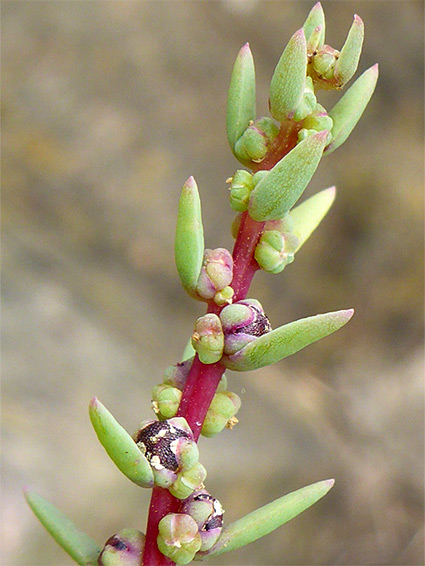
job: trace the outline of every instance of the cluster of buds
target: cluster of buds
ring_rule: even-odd
[[[170,493],[178,499],[185,499],[196,489],[201,487],[206,476],[206,471],[199,461],[199,451],[191,430],[184,418],[177,417],[164,421],[146,421],[135,435],[134,440],[142,453],[151,466],[155,484],[160,487],[169,489]]]
[[[196,291],[200,298],[207,300],[213,299],[216,304],[221,305],[231,302],[233,295],[233,290],[230,286],[233,276],[233,259],[231,253],[227,250],[223,248],[212,249],[205,249],[203,262],[199,277],[197,282]]]
[[[205,490],[199,490],[184,501],[180,513],[171,513],[162,518],[159,524],[159,532],[157,540],[158,547],[162,553],[178,565],[182,565],[190,563],[198,552],[205,552],[212,548],[221,534],[223,522],[223,509],[219,501],[213,497]]]
[[[164,420],[172,418],[176,415],[186,380],[194,358],[190,359],[168,368],[165,373],[163,383],[154,387],[152,391],[152,401],[153,409],[159,420]],[[227,385],[227,380],[224,373],[220,382],[207,413],[201,429],[201,434],[206,437],[211,437],[215,436],[225,428],[231,428],[237,423],[236,414],[240,408],[241,401],[238,395],[230,391],[226,391]]]
[[[294,255],[299,246],[299,241],[293,232],[293,222],[289,214],[280,220],[267,222],[264,230],[256,247],[254,256],[260,268],[267,272],[275,274],[282,272],[286,266],[294,261]]]

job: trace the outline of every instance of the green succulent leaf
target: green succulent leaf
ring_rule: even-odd
[[[89,413],[91,422],[99,440],[111,459],[122,473],[135,484],[141,487],[149,488],[154,486],[152,469],[149,463],[127,431],[119,424],[111,414],[95,396],[91,401],[89,407]]]
[[[330,479],[315,483],[288,494],[252,512],[224,528],[216,544],[208,551],[197,554],[196,560],[213,557],[242,547],[270,533],[298,515],[322,498],[334,486],[334,480]]]
[[[340,85],[346,84],[353,76],[356,72],[362,49],[364,37],[364,23],[358,15],[354,15],[354,20],[342,49],[335,65],[334,75]]]
[[[306,38],[302,27],[290,39],[275,69],[270,86],[270,110],[272,117],[281,122],[287,119],[292,119],[303,98],[305,86],[307,63],[307,51]]]
[[[276,220],[284,217],[297,201],[307,186],[319,164],[329,131],[324,130],[308,137],[303,140],[274,166],[268,174],[255,187],[251,194],[249,205],[249,215],[256,221]]]
[[[320,25],[320,38],[318,42],[315,42],[315,48],[319,48],[323,45],[325,38],[325,17],[323,9],[319,1],[313,7],[310,12],[303,26],[303,28],[307,42],[309,43],[312,35]]]
[[[294,253],[300,249],[320,223],[331,207],[335,199],[336,192],[335,187],[330,187],[312,196],[296,207],[291,210],[290,217],[293,222],[293,227],[292,231],[299,241]]]
[[[55,540],[75,562],[81,566],[96,566],[99,555],[102,549],[86,534],[78,529],[72,521],[65,514],[44,498],[33,490],[25,489],[24,494],[28,504],[36,516],[44,527]]]
[[[233,69],[228,95],[226,124],[228,141],[233,152],[234,152],[236,143],[245,131],[251,122],[255,119],[256,105],[255,78],[255,69],[252,55],[248,42],[240,50],[236,59]]]
[[[376,64],[361,75],[353,84],[336,104],[328,114],[333,119],[332,136],[331,142],[325,149],[324,154],[329,154],[342,145],[346,140],[352,131],[362,115],[374,91],[378,77],[378,65]]]
[[[346,324],[354,313],[353,309],[349,309],[316,315],[289,323],[261,336],[231,356],[223,356],[222,362],[227,368],[236,371],[250,371],[271,365],[293,354],[318,340],[331,334]]]
[[[182,284],[185,290],[192,296],[196,296],[196,286],[202,265],[204,252],[204,235],[203,230],[200,199],[197,184],[192,176],[186,182],[182,190],[179,202],[175,241],[175,260],[178,273]]]

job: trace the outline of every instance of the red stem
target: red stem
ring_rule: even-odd
[[[218,362],[214,364],[203,364],[196,355],[184,388],[177,415],[186,419],[193,432],[196,441],[198,440],[203,422],[225,368]],[[264,228],[265,222],[255,222],[246,211],[242,216],[241,222],[233,251],[233,279],[231,285],[234,290],[233,302],[246,298],[253,277],[259,267],[254,257],[255,248]],[[180,504],[167,490],[155,487],[152,492],[145,543],[142,561],[142,566],[170,566],[174,563],[160,553],[157,546],[158,524],[162,517],[169,513],[177,512]],[[298,129],[302,126],[289,122],[281,125],[280,131],[263,161],[259,164],[251,164],[254,172],[260,170],[269,170],[296,145]],[[219,314],[223,307],[219,307],[211,301],[208,305],[208,312]]]

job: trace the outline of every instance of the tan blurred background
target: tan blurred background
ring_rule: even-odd
[[[233,246],[229,228],[233,215],[227,204],[225,179],[238,168],[225,138],[225,101],[232,66],[239,47],[249,40],[256,61],[259,116],[267,111],[267,88],[275,65],[289,37],[301,25],[314,2],[262,1],[2,1],[3,141],[3,562],[5,566],[64,566],[72,563],[41,528],[22,499],[22,485],[30,485],[65,511],[100,544],[125,525],[144,530],[150,491],[138,489],[122,477],[98,444],[86,414],[90,398],[96,394],[131,433],[142,419],[150,417],[150,389],[161,381],[163,369],[177,361],[203,305],[190,300],[181,289],[174,266],[173,245],[177,201],[183,181],[193,173],[201,190],[207,247]],[[201,459],[208,469],[207,487],[225,506],[227,523],[288,491],[333,476],[337,485],[321,503],[273,534],[210,565],[423,565],[423,236],[423,1],[323,1],[327,22],[327,43],[341,47],[355,12],[365,20],[366,37],[360,72],[379,61],[381,74],[376,94],[352,137],[337,152],[324,159],[306,194],[336,183],[338,198],[325,223],[281,276],[258,274],[250,295],[260,299],[274,326],[319,312],[355,306],[355,319],[337,334],[272,367],[249,374],[229,374],[230,388],[243,398],[238,427],[211,440],[201,439]],[[331,108],[336,98],[329,93],[320,99]]]

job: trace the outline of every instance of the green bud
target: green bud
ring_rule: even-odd
[[[223,391],[215,394],[206,416],[201,430],[201,434],[206,437],[212,437],[222,431],[225,427],[232,428],[236,421],[234,418],[240,407],[241,401],[238,395],[229,391]]]
[[[46,499],[32,490],[25,488],[24,493],[25,498],[29,506],[42,525],[53,538],[74,561],[81,566],[96,566],[101,549],[88,535],[78,529],[74,523],[61,511]]]
[[[194,490],[201,488],[205,479],[207,474],[206,469],[199,462],[189,469],[184,469],[178,473],[177,478],[169,489],[170,493],[175,497],[183,500],[190,496]]]
[[[304,191],[319,164],[328,133],[324,131],[308,137],[296,146],[272,168],[268,175],[260,181],[252,192],[249,204],[249,213],[252,218],[257,221],[275,220],[283,217],[295,203]]]
[[[107,540],[98,560],[98,566],[140,566],[142,557],[142,553],[145,541],[145,535],[136,529],[130,528],[124,528],[116,534],[112,536]]]
[[[323,314],[301,319],[280,327],[260,337],[232,355],[223,357],[222,362],[227,368],[236,371],[250,371],[273,364],[294,353],[314,342],[334,332],[346,324],[355,312],[351,309]]]
[[[253,187],[255,188],[259,182],[267,176],[269,172],[268,170],[259,170],[252,176],[253,182]]]
[[[251,191],[254,187],[252,175],[248,171],[242,170],[238,170],[230,180],[231,183],[230,188],[230,196],[229,194],[230,205],[233,210],[240,212],[247,210],[248,206],[249,198]]]
[[[283,234],[279,231],[275,230],[266,230],[261,236],[255,250],[255,258],[260,268],[267,272],[275,274],[280,273],[289,264],[293,262],[295,250],[298,244],[298,240],[293,234],[289,233]]]
[[[331,132],[333,125],[333,121],[327,113],[324,107],[319,104],[316,104],[314,111],[304,119],[303,124],[303,128],[299,131],[298,136],[298,141],[301,141],[310,135],[313,135],[318,132],[326,130],[329,132],[325,143],[329,143],[332,137]]]
[[[314,195],[296,207],[292,209],[290,214],[294,224],[293,233],[298,238],[298,244],[295,250],[297,252],[317,227],[328,211],[334,201],[336,192],[335,187],[331,187]]]
[[[264,117],[253,122],[239,139],[235,145],[235,156],[242,162],[253,162],[258,163],[262,161],[271,145],[280,130],[271,118]]]
[[[348,137],[361,117],[374,91],[378,76],[378,65],[376,64],[361,75],[353,84],[336,104],[328,114],[333,119],[332,138],[324,153],[329,154],[342,145]]]
[[[183,188],[179,202],[177,223],[175,241],[175,260],[178,273],[182,284],[185,290],[192,296],[196,296],[196,287],[202,264],[204,251],[204,240],[200,200],[197,186],[193,177],[190,177],[186,182]]]
[[[234,152],[236,143],[245,131],[250,123],[255,119],[255,108],[256,104],[255,85],[255,71],[253,57],[247,42],[240,50],[234,65],[228,95],[226,124],[228,141],[233,152]]]
[[[91,422],[99,440],[111,459],[122,473],[135,484],[147,488],[152,487],[154,483],[152,471],[149,463],[140,451],[132,438],[122,426],[116,421],[112,415],[95,396],[91,401],[89,407],[89,413]]]
[[[158,550],[177,565],[182,565],[189,564],[193,559],[196,553],[200,548],[202,543],[197,524],[193,518],[187,514],[177,513],[171,513],[162,518],[158,526],[159,533],[157,538]]]
[[[311,53],[324,43],[325,35],[325,16],[320,2],[317,2],[311,10],[303,26],[303,28],[307,42],[308,48],[308,52]]]
[[[214,297],[214,302],[219,306],[224,306],[224,305],[232,303],[232,301],[234,294],[234,290],[231,286],[226,286],[224,289],[216,293]]]
[[[332,80],[334,77],[334,73],[336,62],[339,56],[339,51],[328,45],[322,45],[320,49],[313,53],[311,60],[312,68],[316,74],[315,78],[329,82],[333,87]]]
[[[312,79],[308,76],[305,80],[305,86],[303,95],[302,100],[300,104],[297,108],[293,118],[296,121],[301,121],[313,112],[317,104],[317,100],[314,91],[314,87]]]
[[[181,399],[182,393],[178,388],[163,384],[162,384],[154,387],[152,391],[152,403],[153,409],[159,420],[165,420],[174,417],[177,413],[178,407]]]
[[[364,34],[364,23],[358,15],[354,15],[354,20],[347,37],[346,41],[336,62],[334,74],[337,84],[341,87],[347,83],[353,76],[356,72],[362,49]]]
[[[281,122],[287,119],[292,119],[296,110],[302,101],[304,92],[307,64],[307,51],[306,38],[303,29],[299,29],[290,39],[277,65],[272,78],[270,88],[270,110],[272,117]]]
[[[220,360],[223,353],[224,337],[219,316],[209,313],[197,319],[192,337],[192,344],[198,355],[201,362],[205,364],[211,364]]]
[[[219,248],[212,250],[207,248],[204,253],[204,258],[201,271],[198,280],[196,290],[199,296],[207,300],[212,299],[218,291],[222,290],[230,284],[233,278],[233,259],[231,253],[227,250],[223,248]]]

